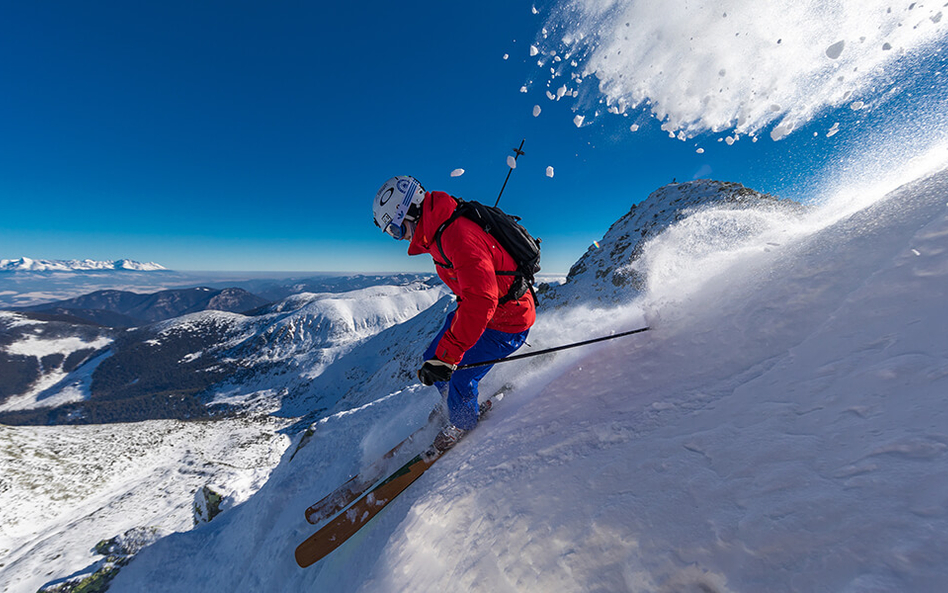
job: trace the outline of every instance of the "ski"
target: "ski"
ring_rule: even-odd
[[[369,480],[369,474],[361,473],[316,504],[307,509],[307,517],[327,517],[340,510],[345,509],[299,545],[294,552],[298,566],[305,568],[320,560],[339,547],[366,524],[399,494],[405,490],[433,464],[445,452],[431,446],[411,459],[369,490],[374,482]],[[397,445],[370,468],[369,472],[376,472],[383,466],[383,462],[396,456],[421,432],[424,427]],[[493,402],[503,398],[503,392],[482,403],[479,412],[481,417],[492,408]]]
[[[428,425],[417,430],[386,453],[381,458],[366,469],[353,476],[345,483],[316,503],[306,509],[305,516],[308,522],[315,525],[336,514],[361,496],[383,476],[387,462],[397,456],[410,445],[423,433],[428,430]]]
[[[405,490],[429,468],[443,453],[432,446],[422,453],[413,458],[366,494],[359,498],[347,509],[325,525],[299,545],[295,551],[295,558],[300,567],[305,568],[317,562],[339,547],[366,524],[399,494]]]
[[[436,416],[436,412],[432,412],[427,425],[417,430],[390,450],[378,460],[366,469],[353,476],[342,485],[319,501],[306,509],[305,516],[308,522],[315,525],[334,515],[352,503],[367,491],[383,477],[389,461],[399,455],[411,445],[421,435],[429,429],[431,423]],[[494,401],[501,401],[504,393],[500,393],[480,404],[479,414],[481,418],[492,406]]]

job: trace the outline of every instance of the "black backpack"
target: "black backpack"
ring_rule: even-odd
[[[444,262],[435,261],[436,265],[450,269],[454,267],[445,255],[441,242],[441,236],[444,230],[459,217],[463,216],[476,223],[486,232],[496,239],[517,264],[517,271],[497,271],[496,275],[511,275],[515,277],[507,294],[499,299],[499,304],[519,299],[529,291],[533,293],[536,301],[536,294],[533,289],[536,274],[540,269],[540,239],[534,239],[524,227],[519,224],[520,217],[508,215],[499,208],[485,205],[475,201],[467,201],[454,197],[458,202],[456,210],[436,231],[434,239]]]

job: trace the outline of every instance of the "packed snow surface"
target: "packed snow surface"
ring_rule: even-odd
[[[478,428],[351,540],[318,564],[302,570],[293,561],[293,548],[316,529],[305,522],[302,511],[421,423],[439,398],[434,389],[415,386],[318,421],[312,439],[291,458],[287,453],[266,484],[244,503],[197,530],[168,536],[142,552],[117,578],[111,591],[181,590],[382,591],[941,591],[948,578],[948,440],[944,394],[948,392],[948,320],[943,311],[948,285],[948,170],[907,184],[893,192],[831,202],[792,221],[773,211],[779,222],[753,234],[731,232],[748,212],[702,210],[649,241],[639,261],[647,280],[641,297],[614,309],[563,308],[543,313],[530,339],[541,346],[651,324],[651,332],[548,358],[499,365],[491,374],[491,385],[506,384],[507,396]]]

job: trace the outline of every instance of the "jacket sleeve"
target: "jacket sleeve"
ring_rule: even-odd
[[[464,224],[460,219],[446,230],[442,237],[442,247],[453,263],[459,289],[458,296],[458,307],[450,328],[445,332],[436,349],[436,357],[451,364],[458,364],[466,351],[474,345],[484,332],[498,305],[499,296],[491,243],[478,234],[484,232],[474,223]]]

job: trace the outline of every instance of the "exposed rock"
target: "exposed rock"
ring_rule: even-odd
[[[38,593],[100,593],[105,591],[123,566],[127,565],[138,552],[164,535],[163,531],[156,527],[142,527],[131,529],[120,535],[110,539],[101,541],[91,551],[104,557],[78,573],[66,578],[49,583],[40,588]]]
[[[226,497],[215,488],[210,485],[205,485],[195,493],[193,508],[193,518],[195,527],[200,524],[209,522],[215,518],[222,510],[222,504]]]

